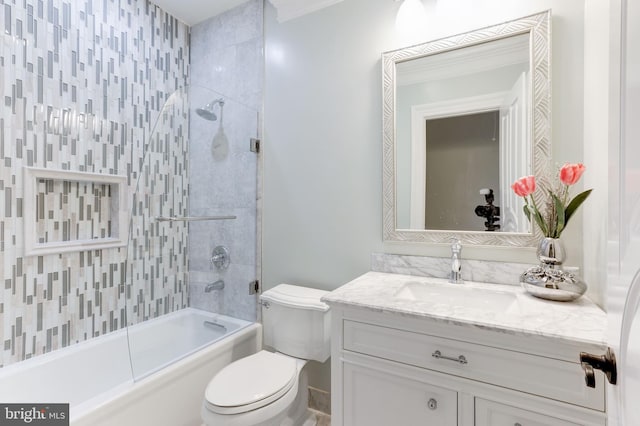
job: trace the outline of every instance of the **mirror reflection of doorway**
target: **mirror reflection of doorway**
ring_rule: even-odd
[[[434,103],[412,106],[411,121],[411,173],[409,218],[411,229],[484,231],[493,230],[504,232],[529,232],[531,228],[522,210],[522,202],[510,187],[515,180],[530,173],[531,163],[530,126],[528,120],[528,89],[526,73],[521,73],[509,91],[492,93],[482,96],[455,100],[455,106],[439,103]],[[442,131],[439,137],[446,140],[465,138],[471,140],[493,138],[499,141],[497,160],[498,183],[490,186],[480,185],[472,173],[465,185],[461,178],[460,183],[452,192],[459,194],[448,198],[449,204],[430,203],[427,199],[430,190],[426,187],[427,171],[426,123],[444,122],[449,119],[453,120],[451,125],[441,127]],[[483,200],[479,193],[480,189],[493,189],[495,206],[500,208],[499,220],[490,222],[472,220],[478,216],[465,217],[470,205],[472,213]],[[439,167],[442,163],[437,159],[435,169],[430,170],[430,186],[442,184],[441,192],[446,190],[453,177],[457,179],[464,175],[459,171],[453,176],[453,162],[449,162],[447,167]],[[476,156],[475,148],[471,145],[469,153],[459,152],[459,159]],[[491,159],[485,167],[493,169],[494,163]],[[477,191],[471,199],[468,191]],[[451,129],[452,135],[445,134],[445,129]],[[437,175],[434,170],[441,170],[443,174]],[[432,210],[427,221],[427,209]],[[487,121],[482,125],[482,116]],[[492,227],[489,222],[499,226]]]
[[[426,168],[425,214],[425,224],[427,229],[440,230],[461,229],[479,231],[485,230],[484,221],[473,212],[477,206],[485,203],[484,196],[479,193],[482,188],[493,188],[496,206],[500,204],[500,177],[499,110],[441,118],[425,120]]]

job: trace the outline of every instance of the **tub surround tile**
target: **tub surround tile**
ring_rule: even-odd
[[[206,121],[192,113],[190,121],[191,129],[189,207],[190,215],[236,215],[237,219],[212,222],[194,222],[189,227],[189,259],[191,271],[208,271],[212,277],[224,279],[226,288],[221,292],[201,293],[201,285],[190,281],[190,300],[193,306],[205,306],[225,315],[255,321],[257,316],[256,295],[249,295],[249,283],[259,277],[258,252],[259,248],[258,201],[258,168],[259,156],[249,150],[250,138],[260,137],[261,128],[263,64],[262,1],[252,0],[191,28],[191,100],[194,108],[219,98],[225,99],[222,120],[217,106],[214,111],[219,116],[216,122]],[[230,252],[231,263],[227,271],[218,271],[210,264],[211,250],[218,245],[226,246]],[[212,139],[220,129],[221,123],[229,144],[226,156],[215,158],[212,153]]]
[[[223,309],[222,290],[213,290],[207,293],[205,290],[207,284],[214,282],[221,278],[211,271],[197,271],[191,270],[189,273],[189,290],[188,290],[190,301],[189,305],[190,307],[216,313],[222,312]]]
[[[220,275],[224,277],[226,285],[225,290],[222,294],[223,300],[223,308],[220,313],[233,317],[250,321],[256,321],[256,296],[249,294],[249,285],[255,278],[255,270],[253,265],[231,265],[225,273]]]
[[[516,335],[552,338],[572,343],[590,344],[605,347],[606,314],[596,305],[585,296],[573,302],[554,302],[538,299],[528,294],[520,287],[504,285],[467,282],[463,284],[451,284],[443,279],[377,272],[369,272],[327,294],[322,300],[332,306],[356,307],[366,310],[425,319],[467,327],[478,328]],[[505,311],[473,309],[465,309],[459,306],[443,302],[407,300],[394,296],[406,282],[426,283],[435,282],[442,285],[455,286],[465,286],[482,291],[498,291],[515,295],[515,300]]]
[[[189,28],[153,4],[142,2],[71,2],[60,0],[41,2],[5,2],[0,8],[0,22],[4,24],[0,53],[0,180],[0,277],[4,285],[0,293],[0,367],[113,331],[130,324],[187,306],[186,271],[187,234],[174,224],[155,224],[151,217],[172,212],[178,216],[186,211],[189,126],[186,115],[186,96],[172,96],[176,90],[189,84]],[[25,204],[23,174],[24,166],[130,176],[126,184],[129,197],[139,194],[132,205],[131,222],[134,232],[129,247],[26,257],[23,236]],[[66,192],[55,181],[53,191],[49,182],[37,191],[46,195],[37,231],[44,240],[96,237],[111,226],[105,217],[103,197],[96,202],[84,188]],[[172,150],[167,154],[163,141],[170,141]],[[173,101],[169,107],[163,107],[170,96]]]
[[[190,180],[190,194],[193,198],[190,202],[190,210],[197,211],[214,208],[219,209],[228,209],[248,207],[255,203],[256,197],[256,184],[255,180],[256,172],[256,154],[250,152],[240,153],[229,153],[227,159],[220,161],[213,161],[210,147],[214,132],[212,132],[205,137],[198,139],[204,146],[195,148],[198,150],[192,155],[191,168],[195,171]],[[243,138],[245,151],[249,150],[249,135]]]
[[[235,215],[236,219],[194,222],[189,224],[190,242],[190,252],[189,257],[191,271],[217,271],[210,261],[213,249],[220,244],[229,249],[230,259],[231,264],[247,266],[255,265],[256,261],[255,241],[256,235],[255,223],[256,219],[255,209],[242,208],[240,209],[212,209],[204,211],[192,211],[193,215],[199,216],[218,215]]]
[[[373,253],[371,257],[372,271],[412,275],[425,277],[448,278],[451,270],[451,258],[403,255],[380,253]],[[519,286],[519,276],[534,264],[487,261],[466,259],[462,258],[461,263],[462,280]]]

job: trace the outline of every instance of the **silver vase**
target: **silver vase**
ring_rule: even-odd
[[[537,249],[537,255],[541,265],[530,268],[520,276],[520,281],[522,286],[526,291],[534,296],[548,300],[561,301],[571,301],[576,299],[583,295],[587,289],[586,283],[577,275],[563,270],[562,265],[566,257],[566,254],[562,240],[558,238],[551,238],[545,237],[540,242]]]

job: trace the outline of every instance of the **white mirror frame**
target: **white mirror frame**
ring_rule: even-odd
[[[537,178],[547,176],[551,160],[551,47],[551,10],[477,30],[417,45],[388,52],[382,53],[383,82],[383,241],[400,242],[449,243],[453,235],[466,244],[477,245],[524,247],[535,247],[543,236],[538,227],[532,224],[532,231],[528,233],[494,232],[443,230],[417,230],[396,228],[396,117],[395,113],[396,93],[396,64],[402,62],[520,34],[530,33],[530,49],[531,103],[530,108],[531,114],[532,172]],[[534,196],[537,204],[542,206],[543,200],[538,190]]]

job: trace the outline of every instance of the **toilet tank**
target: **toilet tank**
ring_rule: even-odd
[[[264,344],[273,348],[278,352],[298,358],[324,362],[330,357],[330,315],[329,306],[319,300],[329,292],[310,288],[285,284],[280,284],[266,291],[260,296],[262,308],[263,332]]]

